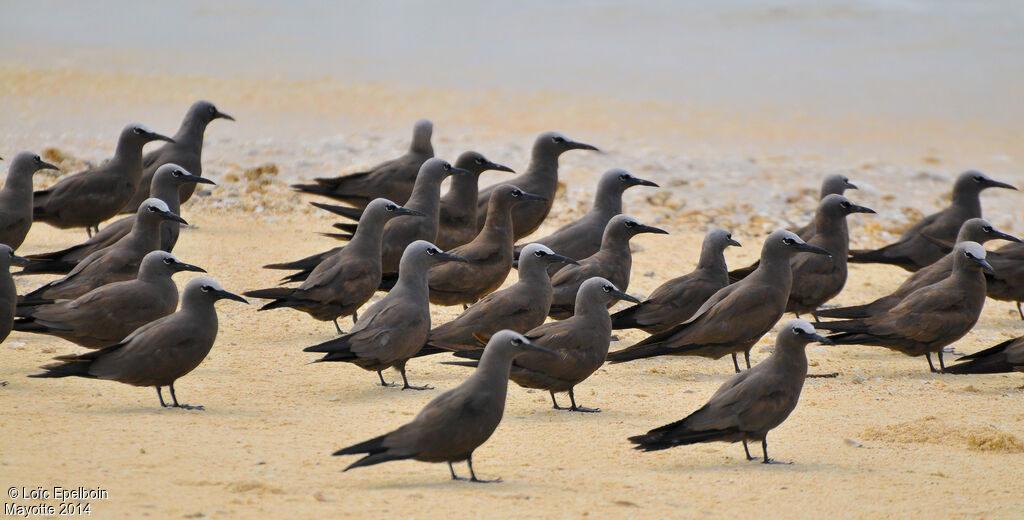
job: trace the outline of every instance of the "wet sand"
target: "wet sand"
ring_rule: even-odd
[[[60,340],[14,332],[0,348],[1,473],[7,486],[82,486],[109,490],[109,500],[91,502],[94,517],[156,518],[347,517],[716,517],[893,517],[1016,518],[1024,514],[1018,483],[1024,456],[1021,375],[951,377],[929,374],[925,361],[870,347],[808,347],[812,373],[839,372],[838,378],[809,380],[794,415],[768,437],[770,454],[792,466],[765,466],[745,461],[741,446],[715,443],[646,454],[632,451],[626,437],[680,418],[699,407],[732,372],[729,360],[654,359],[603,368],[576,389],[580,404],[603,408],[601,414],[581,415],[551,410],[548,395],[511,385],[504,422],[474,458],[479,476],[506,481],[484,486],[449,481],[445,466],[400,461],[341,473],[354,458],[331,458],[334,450],[381,434],[410,420],[436,393],[457,385],[469,372],[426,358],[409,363],[410,380],[439,390],[413,393],[374,386],[375,375],[352,366],[312,365],[302,347],[333,337],[333,326],[284,309],[257,314],[254,307],[223,301],[219,339],[207,361],[176,385],[181,402],[205,405],[205,412],[159,409],[154,390],[80,379],[44,380],[23,377],[54,356],[79,350]],[[663,190],[632,189],[626,199],[627,212],[672,231],[672,236],[638,236],[630,293],[646,295],[665,279],[693,269],[705,225],[731,226],[745,247],[726,252],[730,266],[745,265],[756,257],[762,237],[776,225],[802,224],[812,209],[820,175],[841,170],[866,189],[848,194],[881,214],[850,218],[855,247],[879,246],[920,215],[942,207],[953,176],[965,167],[980,166],[995,177],[1020,185],[1020,140],[955,129],[925,134],[928,121],[842,122],[843,132],[755,115],[744,125],[731,127],[724,112],[700,112],[586,99],[556,110],[548,97],[494,92],[408,92],[384,86],[289,81],[255,82],[125,75],[102,79],[83,71],[50,72],[3,68],[4,157],[22,148],[54,147],[67,157],[67,166],[104,159],[120,126],[137,118],[161,132],[173,132],[185,107],[197,97],[211,99],[240,122],[214,122],[208,131],[203,173],[222,184],[185,205],[182,215],[196,227],[184,232],[175,252],[181,259],[204,267],[229,290],[238,291],[273,285],[281,273],[258,268],[265,263],[302,257],[338,244],[310,232],[328,230],[332,221],[285,187],[290,180],[342,173],[394,155],[405,147],[410,121],[425,114],[435,119],[437,154],[450,158],[470,145],[498,161],[522,170],[533,135],[550,127],[609,150],[604,154],[567,153],[563,162],[565,190],[539,237],[588,207],[594,178],[606,168],[621,166],[663,185]],[[1024,327],[1011,304],[989,300],[977,328],[953,347],[967,354],[1020,334]],[[894,267],[852,266],[848,288],[834,303],[857,304],[889,292],[906,274]],[[1022,234],[1020,194],[993,191],[982,195],[987,217],[1009,233]],[[85,233],[35,226],[20,253],[45,252],[80,242]],[[458,308],[433,307],[435,324],[453,318]],[[753,351],[754,362],[767,357],[771,333]],[[645,337],[626,330],[614,350]],[[43,282],[39,277],[17,280],[22,292]],[[157,88],[162,81],[177,81],[178,89]],[[300,86],[312,94],[287,97]],[[95,90],[74,85],[100,80]],[[895,186],[899,200],[882,192]]]

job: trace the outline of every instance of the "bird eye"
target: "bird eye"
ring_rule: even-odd
[[[34,158],[35,161],[37,162],[41,162],[41,157],[39,155],[35,155]]]
[[[612,291],[613,287],[609,285],[604,285],[602,288],[603,291],[607,293],[609,293]]]
[[[174,260],[170,258],[164,258],[163,261],[164,264],[170,265],[174,263]]]
[[[807,331],[804,330],[799,328],[794,328],[793,330],[794,334],[799,335],[807,334]]]
[[[445,163],[442,168],[443,168],[444,171],[450,171],[451,169],[451,165],[447,163]]]
[[[440,251],[434,248],[428,248],[426,251],[427,254],[431,256],[433,256]]]
[[[993,232],[993,228],[990,226],[985,226],[982,228],[985,233],[991,233]]]
[[[851,207],[851,203],[847,201],[844,201],[840,204],[842,208],[847,208],[847,209]]]
[[[176,177],[180,177],[184,175],[184,173],[182,170],[178,169],[177,169],[173,171],[172,175]]]
[[[136,134],[141,134],[143,133],[142,129],[138,127],[134,127],[132,131]]]
[[[511,340],[511,344],[515,346],[521,346],[523,343],[524,342],[520,339],[518,338],[514,338]]]
[[[727,239],[731,239],[733,238],[731,234],[727,234],[726,237]]]
[[[157,208],[156,207],[151,205],[152,206],[147,206],[147,210],[150,212],[156,212],[157,210]]]
[[[211,105],[209,108],[209,112],[212,114],[216,114],[217,112],[217,110],[215,106]]]
[[[475,160],[476,164],[480,165],[484,165],[486,161],[485,160],[484,158],[480,157]]]
[[[626,221],[624,224],[626,228],[632,228],[638,225],[639,224],[635,221],[633,221],[629,220],[631,221]]]
[[[511,193],[512,193],[513,197],[518,198],[522,196],[523,195],[522,191],[518,189],[514,189]]]
[[[977,183],[981,183],[984,179],[984,177],[980,175],[975,175],[973,178],[973,180]]]
[[[619,180],[624,182],[629,180],[630,179],[630,175],[625,173],[619,175]]]
[[[968,251],[965,251],[965,256],[969,258],[975,258],[973,254]]]
[[[560,136],[554,136],[553,138],[552,136],[552,141],[560,144],[565,142],[566,141],[565,138],[564,138]]]
[[[203,285],[200,289],[204,292],[209,292],[213,290],[213,287],[209,285]]]
[[[547,255],[547,253],[543,251],[539,250],[538,250],[533,253],[535,257],[541,258]]]
[[[786,237],[788,238],[783,238],[782,242],[786,245],[791,245],[795,244],[795,241],[791,238]]]

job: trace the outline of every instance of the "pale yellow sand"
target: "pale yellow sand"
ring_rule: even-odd
[[[222,302],[220,338],[206,362],[176,385],[181,402],[206,405],[204,412],[159,409],[154,390],[81,379],[44,380],[24,378],[55,355],[79,351],[71,343],[15,332],[0,348],[0,485],[98,488],[109,491],[109,499],[90,503],[93,517],[149,518],[358,517],[396,518],[477,517],[665,517],[1020,518],[1024,513],[1019,480],[1024,457],[1024,413],[1021,375],[951,377],[929,374],[925,361],[870,347],[809,347],[811,372],[839,372],[839,378],[808,380],[798,410],[769,437],[771,456],[794,465],[768,467],[744,461],[740,445],[707,444],[642,455],[630,449],[626,437],[680,418],[699,407],[732,372],[730,360],[656,359],[606,367],[578,387],[579,402],[605,410],[591,416],[552,411],[547,394],[511,386],[504,421],[492,439],[476,452],[476,469],[482,478],[503,477],[505,483],[482,486],[449,481],[445,466],[402,461],[340,473],[354,458],[333,458],[330,452],[401,426],[437,393],[461,382],[469,369],[439,365],[440,356],[410,362],[411,382],[436,386],[436,391],[414,392],[374,387],[376,375],[348,365],[310,365],[302,347],[333,337],[333,326],[284,309],[258,314],[254,306]],[[189,99],[207,96],[241,121],[211,125],[207,174],[224,184],[184,207],[183,216],[198,227],[183,233],[175,254],[210,271],[228,290],[240,291],[272,285],[282,272],[261,270],[263,263],[298,258],[336,245],[311,233],[328,229],[332,219],[297,207],[306,200],[289,193],[277,176],[243,172],[262,163],[296,164],[306,159],[329,175],[394,154],[406,139],[405,116],[452,110],[414,98],[406,108],[326,102],[326,93],[312,100],[275,101],[279,86],[253,84],[243,98],[231,99],[211,80],[181,79],[199,86],[163,98],[150,91],[125,103],[158,112],[157,131],[172,131]],[[730,249],[726,258],[736,267],[755,259],[764,231],[780,223],[762,205],[784,211],[787,219],[802,223],[826,160],[806,159],[797,145],[784,145],[783,159],[752,171],[738,169],[744,156],[735,151],[687,156],[634,127],[620,133],[596,116],[534,113],[524,104],[510,131],[482,123],[480,140],[495,158],[521,169],[532,134],[567,116],[566,133],[601,145],[617,138],[650,142],[644,154],[566,156],[569,190],[542,234],[577,215],[592,194],[589,178],[627,158],[670,157],[663,168],[633,168],[663,184],[662,196],[639,188],[628,197],[627,210],[672,231],[673,235],[638,237],[631,294],[646,294],[664,280],[693,268],[705,224],[736,225],[744,249]],[[79,94],[47,74],[23,76],[7,70],[6,85],[25,85],[0,99],[9,112],[23,114],[26,130],[9,120],[5,130],[17,147],[55,146],[93,161],[109,153],[110,128],[89,126],[88,115],[111,121],[115,132],[124,122],[109,90]],[[373,134],[387,139],[340,151],[311,140],[302,158],[282,148],[288,132],[246,122],[245,113],[266,126],[277,113],[285,129],[305,126],[292,109],[314,111],[317,98],[353,141],[359,137],[359,117],[382,110]],[[925,181],[919,200],[890,200],[867,189],[850,197],[888,212],[875,220],[857,215],[851,221],[857,244],[878,245],[903,225],[904,208],[936,209],[949,183]],[[1024,326],[1010,303],[989,301],[976,330],[953,346],[969,353],[1022,333]],[[862,302],[892,290],[906,275],[896,268],[855,266],[839,304]],[[878,151],[880,169],[862,168],[862,159],[834,160],[883,186],[887,178],[901,184],[921,167],[917,160]],[[42,226],[34,228],[21,253],[48,251],[81,241],[85,233]],[[760,200],[697,184],[694,172],[737,172],[728,188],[759,182],[768,187]],[[985,194],[990,216],[1020,234],[1020,199],[1012,194]],[[77,97],[110,103],[68,110],[88,135],[64,134],[50,127],[61,115],[48,104],[76,105]],[[448,137],[439,129],[439,152],[446,154],[478,139],[475,135]],[[747,135],[738,141],[771,149],[773,140]],[[437,324],[456,316],[457,308],[434,308]],[[771,334],[754,351],[755,362],[768,356]],[[959,166],[984,155],[948,152]],[[645,337],[627,330],[613,350]],[[467,133],[480,119],[468,116],[458,126]],[[42,282],[38,278],[18,280],[23,292]],[[811,148],[840,148],[825,137]],[[686,197],[694,192],[707,199],[706,208]],[[1009,146],[984,153],[1012,154],[1019,149]],[[261,134],[282,136],[280,142],[260,141]],[[936,167],[946,176],[957,168]],[[963,147],[995,146],[978,141]]]

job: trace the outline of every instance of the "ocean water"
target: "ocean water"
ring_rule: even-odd
[[[631,101],[653,101],[744,110],[928,118],[1016,126],[1024,114],[1024,2],[936,0],[762,0],[613,2],[609,1],[427,2],[412,0],[345,2],[242,0],[153,2],[118,0],[79,2],[0,0],[0,63],[42,68],[71,67],[226,77],[279,78],[327,78],[418,87],[496,89],[574,96],[595,95]]]

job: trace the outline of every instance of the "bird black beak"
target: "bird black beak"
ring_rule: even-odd
[[[847,190],[848,189],[852,189],[857,190],[860,188],[853,183],[848,180],[847,180],[843,182]]]
[[[50,163],[43,161],[39,161],[38,168],[39,170],[46,169],[50,169],[60,171],[59,167]]]
[[[559,355],[554,351],[540,346],[530,342],[524,342],[519,345],[520,353],[531,352],[535,352],[547,354],[553,356]]]
[[[993,230],[991,234],[993,239],[1000,239],[1012,242],[1021,243],[1022,240],[1012,235],[1007,234],[997,230]]]
[[[987,187],[992,187],[1008,189],[1017,191],[1016,187],[1010,184],[997,181],[991,179],[987,179],[985,183]]]
[[[874,210],[864,206],[854,205],[850,208],[852,213],[860,213],[874,214],[878,213]]]
[[[655,227],[642,224],[636,227],[637,234],[642,233],[668,234],[670,233],[660,228]]]
[[[237,301],[246,304],[250,303],[246,299],[240,296],[225,290],[218,290],[217,293],[221,299],[227,299]]]
[[[809,336],[811,340],[822,344],[829,345],[834,345],[835,343],[831,340],[819,334],[815,333]]]
[[[173,138],[154,132],[150,132],[147,134],[150,140],[158,140],[165,141],[171,143],[175,143],[175,140]]]
[[[736,240],[731,238],[730,238],[726,241],[727,246],[731,246],[742,247],[742,244]]]
[[[16,266],[27,266],[30,262],[29,260],[23,257],[11,254],[11,259],[10,264]]]
[[[522,192],[521,199],[525,201],[548,201],[549,199],[540,195],[529,193]]]
[[[427,215],[422,212],[412,209],[404,207],[398,207],[393,211],[399,215],[406,215],[424,217]]]
[[[831,257],[832,255],[828,250],[815,246],[805,243],[793,244],[793,247],[800,251],[807,252],[824,255]]]
[[[973,260],[982,268],[983,272],[990,274],[995,274],[994,268],[983,258],[974,258]]]
[[[186,263],[180,262],[176,262],[176,272],[190,271],[195,272],[207,273],[206,270],[198,266]]]
[[[639,185],[641,186],[660,187],[657,183],[647,180],[634,177],[633,181],[630,184],[630,186],[634,186]]]
[[[583,150],[600,151],[597,147],[584,143],[573,141],[569,141],[565,143],[568,150]]]
[[[628,301],[633,303],[640,304],[641,302],[640,300],[620,290],[615,289],[610,293],[618,298],[618,299]]]
[[[163,219],[178,222],[182,224],[188,225],[188,222],[178,215],[170,211],[157,210],[157,214],[161,216]]]
[[[487,167],[485,171],[501,171],[511,173],[516,173],[512,168],[499,164],[492,162],[488,162]]]
[[[205,184],[216,185],[216,183],[210,179],[195,175],[189,175],[183,178],[187,181],[201,184]]]
[[[454,167],[451,167],[449,171],[449,175],[465,175],[473,173],[466,169]]]
[[[213,120],[214,119],[224,119],[232,121],[235,121],[235,118],[225,113],[218,111],[214,114]]]
[[[552,254],[547,257],[553,262],[559,262],[568,264],[579,265],[578,261],[569,257],[557,254]]]
[[[440,258],[445,260],[459,262],[464,263],[468,263],[468,260],[460,256],[446,252],[438,252],[436,255]]]

